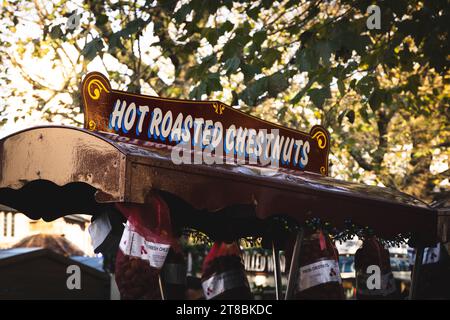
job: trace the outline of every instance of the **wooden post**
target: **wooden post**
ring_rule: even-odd
[[[414,266],[412,272],[411,282],[410,287],[409,299],[411,300],[415,299],[417,295],[417,291],[420,277],[420,272],[423,261],[424,246],[422,245],[418,245],[416,251],[416,256]]]
[[[165,300],[165,295],[162,279],[161,274],[159,274],[158,279],[159,279],[159,283],[161,298],[163,300]]]
[[[302,228],[298,231],[298,233],[297,234],[290,265],[289,273],[286,292],[285,296],[285,300],[287,300],[291,299],[294,289],[296,283],[298,283],[299,277],[298,269],[299,265],[299,260],[300,250],[303,238],[304,232]]]
[[[274,275],[276,294],[276,300],[281,300],[282,298],[282,285],[281,276],[280,265],[279,252],[275,245],[275,241],[272,241],[273,257],[274,271]]]

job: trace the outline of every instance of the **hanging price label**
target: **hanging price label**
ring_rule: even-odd
[[[128,223],[125,227],[121,240],[120,244],[120,248],[124,254],[131,256],[140,258],[144,260],[148,260],[151,266],[161,270],[168,253],[170,248],[170,244],[165,244],[148,241],[142,236],[138,233],[129,229]]]

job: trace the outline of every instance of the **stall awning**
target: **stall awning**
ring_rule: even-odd
[[[195,208],[213,213],[218,210],[235,205],[248,205],[253,207],[255,218],[264,219],[277,215],[289,216],[300,223],[310,217],[318,217],[338,227],[343,227],[345,219],[350,219],[356,224],[370,227],[380,236],[388,239],[400,234],[412,233],[427,243],[433,243],[438,236],[438,212],[419,200],[400,192],[390,189],[347,182],[312,173],[235,164],[208,165],[204,164],[175,164],[171,159],[171,146],[148,142],[143,147],[130,143],[129,139],[111,133],[93,132],[88,130],[61,126],[35,127],[19,132],[0,140],[0,203],[21,211],[34,219],[51,220],[64,215],[75,213],[95,214],[104,203],[123,202],[143,203],[151,190],[161,190],[184,200]],[[440,222],[440,230],[447,234],[448,228]]]

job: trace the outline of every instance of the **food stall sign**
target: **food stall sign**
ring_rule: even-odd
[[[145,147],[160,145],[168,146],[172,151],[173,159],[176,164],[190,162],[194,154],[205,154],[201,161],[208,163],[235,163],[312,172],[324,175],[328,175],[328,157],[330,141],[328,132],[322,126],[315,126],[307,133],[280,126],[249,115],[218,101],[203,101],[170,99],[136,94],[112,89],[109,81],[102,73],[94,72],[86,75],[81,85],[82,101],[84,109],[85,128],[92,131],[107,133],[109,138]],[[189,150],[189,157],[184,157],[183,152]],[[194,157],[194,163],[198,163],[198,157]]]

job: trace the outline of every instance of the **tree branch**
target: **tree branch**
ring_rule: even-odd
[[[361,154],[356,151],[353,147],[350,147],[349,150],[350,155],[351,155],[361,168],[368,171],[372,171],[374,170],[374,166],[365,159],[363,158]]]

